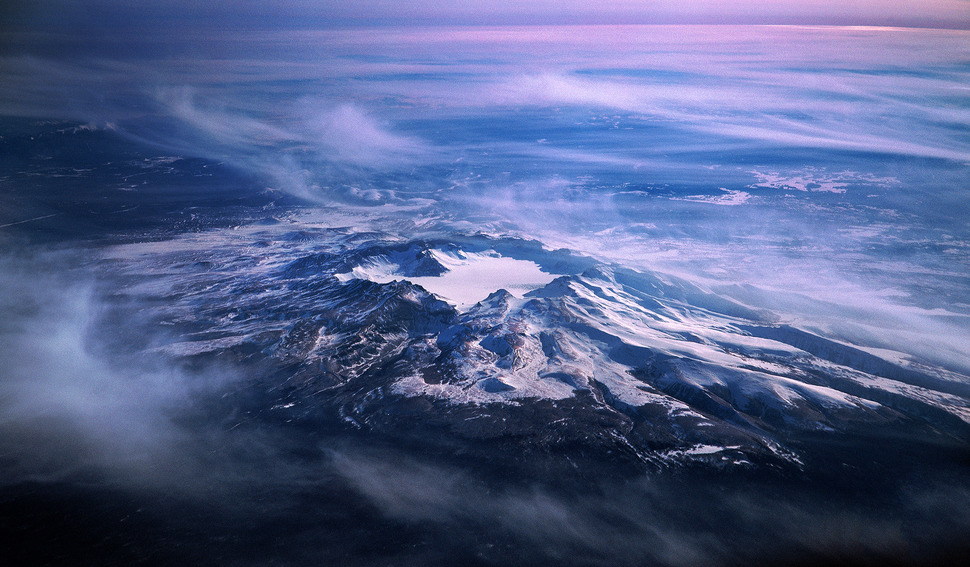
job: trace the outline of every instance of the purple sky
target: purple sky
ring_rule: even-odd
[[[34,23],[43,21],[65,25],[84,23],[106,25],[141,22],[154,25],[227,24],[251,27],[314,27],[333,25],[416,23],[421,24],[611,23],[743,23],[885,25],[970,28],[970,0],[603,0],[593,3],[586,0],[478,0],[471,2],[464,0],[295,0],[276,2],[261,0],[228,0],[221,2],[198,0],[162,0],[150,3],[134,3],[122,0],[91,0],[84,2],[61,0],[44,0],[39,2],[13,2],[0,9],[0,19]]]
[[[365,16],[397,16],[455,21],[467,20],[476,21],[502,20],[512,22],[567,21],[581,23],[641,23],[664,22],[691,23],[815,23],[884,24],[889,23],[912,24],[935,22],[959,25],[970,24],[970,3],[965,0],[668,0],[602,0],[598,2],[583,0],[527,0],[512,3],[505,0],[479,0],[475,2],[423,0],[400,2],[385,0],[363,0],[356,2],[326,2],[332,12],[352,17]],[[306,7],[321,6],[321,2],[302,2]]]

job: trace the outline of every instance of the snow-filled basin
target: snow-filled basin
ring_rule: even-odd
[[[525,293],[548,284],[558,276],[542,271],[535,262],[502,256],[491,250],[483,252],[444,251],[430,250],[431,256],[449,270],[439,276],[404,276],[400,265],[389,259],[385,261],[374,261],[354,267],[352,271],[335,276],[340,280],[365,279],[381,283],[386,283],[396,280],[406,280],[422,287],[463,312],[498,289],[505,289],[515,296],[520,297]]]

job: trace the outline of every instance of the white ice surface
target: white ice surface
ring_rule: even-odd
[[[541,271],[537,263],[501,256],[493,251],[478,253],[450,252],[434,250],[430,253],[449,271],[439,276],[406,277],[400,274],[400,266],[390,261],[378,261],[355,267],[351,272],[336,275],[338,279],[345,281],[355,278],[384,283],[396,280],[406,280],[422,287],[445,301],[454,305],[461,311],[465,311],[497,290],[504,289],[517,297],[550,283],[557,276]]]

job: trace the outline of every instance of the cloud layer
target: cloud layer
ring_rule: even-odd
[[[966,310],[967,226],[958,211],[966,204],[965,174],[970,157],[970,114],[963,103],[970,74],[963,63],[970,55],[966,32],[906,29],[783,27],[647,26],[379,28],[374,30],[282,29],[270,22],[248,34],[186,30],[181,36],[111,37],[102,44],[70,36],[24,36],[10,55],[0,57],[0,112],[9,115],[73,119],[175,155],[204,157],[231,165],[267,186],[326,206],[407,204],[406,220],[418,209],[445,229],[511,231],[642,268],[659,268],[718,283],[752,284],[840,305],[867,295],[882,309],[901,301],[926,310],[915,315],[941,324],[949,345],[963,341]],[[826,310],[815,305],[796,316],[816,316]],[[121,57],[117,45],[137,47]]]
[[[307,231],[338,226],[343,233],[386,231],[403,240],[421,234],[514,234],[635,268],[672,272],[716,293],[778,314],[779,320],[904,359],[911,357],[966,371],[970,366],[970,230],[966,223],[970,117],[966,105],[970,44],[967,32],[869,28],[649,26],[430,27],[339,30],[296,24],[286,9],[265,20],[267,4],[238,2],[235,20],[148,35],[128,26],[108,35],[78,33],[73,11],[47,16],[45,34],[19,29],[0,56],[0,114],[34,120],[69,120],[127,142],[171,165],[180,156],[224,163],[267,187],[316,203]],[[423,564],[458,558],[502,564],[527,557],[540,563],[697,565],[850,559],[866,562],[946,560],[969,525],[966,486],[942,473],[920,485],[879,486],[861,503],[857,493],[760,493],[745,486],[660,484],[603,480],[576,487],[491,478],[479,470],[288,424],[240,418],[233,405],[246,373],[237,368],[187,369],[152,349],[120,349],[164,339],[158,327],[146,329],[139,306],[114,304],[92,272],[72,269],[91,258],[29,250],[20,258],[0,258],[0,489],[31,482],[173,494],[211,506],[222,522],[200,528],[201,540],[228,553],[295,553],[294,563],[312,563],[335,550],[372,550],[375,536],[385,537],[377,557]],[[33,198],[35,165],[52,148],[18,133],[13,120],[10,164],[0,183],[18,197]],[[292,4],[357,22],[394,13],[385,2]],[[409,18],[493,18],[486,1],[469,8],[409,3]],[[152,5],[140,17],[211,14],[210,4],[185,1]],[[724,18],[776,17],[778,3],[719,5]],[[855,14],[887,21],[912,3],[856,3]],[[569,18],[623,17],[642,4],[615,2],[610,13],[576,7]],[[656,2],[659,12],[706,19],[714,3],[700,2],[685,8]],[[541,17],[553,4],[542,2],[504,12],[509,19]],[[920,17],[942,18],[959,3],[922,4]],[[246,231],[213,231],[196,235],[208,246]],[[817,2],[793,14],[829,14],[835,2]],[[101,15],[117,4],[97,1],[85,7]],[[212,28],[256,22],[243,34]],[[124,24],[123,10],[96,25]],[[33,215],[0,228],[29,227]],[[163,194],[170,177],[151,177]],[[106,168],[108,158],[78,168]]]

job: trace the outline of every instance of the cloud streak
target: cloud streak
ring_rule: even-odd
[[[890,104],[887,93],[865,93],[856,88],[836,84],[826,90],[796,86],[803,78],[798,72],[768,76],[754,74],[738,85],[739,77],[714,75],[693,84],[643,84],[630,81],[596,80],[561,74],[548,74],[521,77],[509,82],[502,90],[509,95],[501,103],[550,106],[563,105],[603,108],[630,113],[648,119],[669,121],[707,135],[765,143],[787,148],[800,147],[882,153],[970,162],[970,150],[955,137],[958,130],[970,126],[970,111],[953,109],[945,114],[946,128],[938,127],[944,113],[936,106],[909,102]],[[915,99],[929,87],[939,92],[956,88],[956,82],[940,81],[931,87],[920,81],[909,81],[909,96]],[[900,139],[904,131],[899,124],[904,121],[921,121],[937,135],[926,136],[926,131]],[[902,93],[906,81],[897,81],[892,87],[897,97]],[[905,118],[891,114],[900,111],[906,112]]]
[[[173,136],[153,141],[189,154],[225,160],[236,167],[267,176],[274,187],[310,201],[327,202],[335,197],[328,185],[345,180],[352,181],[363,175],[426,163],[435,160],[434,150],[419,139],[394,133],[353,103],[330,104],[319,99],[302,99],[289,108],[280,109],[275,120],[261,119],[228,105],[202,100],[189,88],[159,90],[157,97],[165,116],[176,121],[178,125]]]
[[[444,26],[306,29],[324,12],[356,24],[407,9],[409,19],[544,18],[563,3],[537,2],[488,15],[495,1],[476,4],[298,3],[266,17],[268,4],[230,2],[221,7],[188,1],[156,3],[137,17],[177,26],[177,11],[219,16],[236,9],[239,18],[189,25],[178,34],[149,33],[132,24],[108,36],[88,33],[93,27],[132,23],[108,0],[49,14],[42,25],[13,33],[0,62],[0,115],[31,118],[30,127],[49,134],[62,126],[40,124],[49,118],[76,121],[105,136],[32,140],[12,125],[2,182],[29,201],[35,188],[62,178],[44,165],[77,139],[137,144],[136,161],[118,166],[111,155],[81,153],[92,163],[71,164],[65,193],[115,191],[99,178],[136,170],[151,190],[125,182],[133,203],[148,205],[173,182],[204,193],[209,181],[175,155],[225,163],[264,185],[323,206],[310,210],[259,209],[255,218],[289,214],[286,239],[257,228],[219,232],[203,219],[182,261],[207,248],[242,243],[219,251],[246,266],[219,283],[240,286],[273,266],[272,245],[289,254],[337,233],[355,246],[375,230],[394,238],[516,235],[638,269],[665,271],[825,336],[883,350],[879,355],[968,370],[970,241],[966,220],[970,117],[966,104],[970,47],[967,32],[865,28],[653,26]],[[30,482],[80,484],[77,479],[144,492],[169,492],[221,505],[228,526],[244,516],[248,531],[203,532],[206,542],[272,541],[311,550],[355,549],[344,541],[317,546],[321,536],[371,537],[391,531],[388,556],[425,564],[437,545],[459,558],[502,564],[517,561],[669,565],[779,563],[806,551],[810,559],[900,560],[915,563],[939,544],[947,554],[969,527],[970,494],[934,476],[925,487],[892,486],[885,501],[860,503],[858,494],[759,494],[743,486],[637,481],[525,481],[457,459],[446,465],[328,431],[311,417],[296,425],[269,412],[245,414],[247,404],[276,399],[246,381],[246,369],[188,368],[149,346],[167,341],[138,305],[102,295],[105,283],[78,265],[102,267],[78,250],[55,255],[31,249],[26,259],[0,258],[0,488]],[[667,2],[650,5],[687,18],[782,18],[781,3],[692,3],[679,7]],[[568,18],[625,18],[644,3],[613,2],[611,15],[571,3]],[[889,20],[880,9],[908,10],[914,3],[872,2],[853,7],[860,19]],[[18,216],[0,229],[21,229],[70,216],[64,212]],[[154,283],[168,261],[147,254],[139,277]],[[825,1],[792,10],[819,18],[845,4]],[[106,15],[104,22],[72,21],[80,9]],[[172,296],[149,285],[149,300],[169,302]],[[156,251],[175,244],[151,241],[139,250]],[[204,303],[208,280],[201,278],[197,299]],[[299,7],[312,19],[295,25]],[[915,21],[942,15],[927,8]]]
[[[90,285],[72,283],[37,268],[46,261],[64,262],[66,258],[34,257],[30,263],[4,257],[0,287],[3,299],[0,356],[3,378],[0,388],[0,434],[3,455],[14,458],[15,470],[5,469],[5,482],[21,482],[25,479],[68,480],[72,475],[107,470],[145,476],[172,459],[179,435],[168,413],[185,405],[195,387],[175,371],[134,365],[124,368],[97,350],[99,308]]]
[[[527,487],[515,482],[499,485],[460,468],[430,464],[387,452],[335,452],[335,470],[390,519],[414,525],[434,526],[449,535],[440,544],[444,550],[453,545],[492,561],[596,565],[637,564],[678,565],[763,565],[804,561],[818,563],[942,564],[959,554],[956,535],[970,520],[960,506],[945,506],[946,520],[939,521],[941,498],[970,499],[967,491],[940,483],[896,489],[894,496],[885,501],[875,496],[863,504],[837,492],[817,493],[810,489],[778,486],[757,490],[723,479],[709,485],[654,479],[617,483],[605,478],[587,480],[580,491],[533,484]],[[896,501],[893,514],[882,513],[889,500]],[[953,529],[938,529],[948,523]]]

